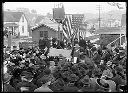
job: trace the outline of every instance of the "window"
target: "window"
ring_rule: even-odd
[[[24,26],[22,26],[22,33],[24,33]]]
[[[40,37],[43,37],[43,31],[40,31]]]
[[[48,31],[44,31],[44,38],[48,38]]]
[[[48,38],[48,31],[40,31],[40,37]]]

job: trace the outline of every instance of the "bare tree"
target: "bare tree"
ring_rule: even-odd
[[[107,2],[109,5],[114,6],[115,6],[119,9],[124,9],[124,7],[122,7],[120,3],[114,2]],[[125,6],[126,8],[127,4],[125,1]]]

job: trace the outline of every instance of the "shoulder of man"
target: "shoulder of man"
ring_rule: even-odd
[[[9,84],[5,84],[4,87],[4,92],[17,92],[19,91],[15,91],[17,90]]]
[[[38,88],[33,91],[35,92],[53,92],[49,87],[45,88],[41,86],[41,87]]]

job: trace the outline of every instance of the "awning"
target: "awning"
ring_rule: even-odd
[[[5,26],[4,27],[14,26],[12,27],[17,26],[19,26],[15,23],[7,23],[3,25]]]
[[[107,28],[103,27],[105,28],[101,28],[95,31],[94,33],[97,34],[126,34],[126,30],[122,28],[118,27],[105,27]]]

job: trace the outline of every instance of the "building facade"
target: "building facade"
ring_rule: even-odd
[[[9,31],[12,31],[12,36],[29,36],[28,27],[28,22],[23,12],[16,12],[8,11],[4,11],[4,29],[7,28],[8,28]]]
[[[40,25],[36,27],[31,29],[32,31],[32,41],[37,42],[39,42],[40,38],[44,37],[42,38],[48,38],[48,39],[52,38],[56,38],[59,39],[59,36],[60,36],[60,39],[61,41],[63,39],[63,35],[62,31],[60,31],[60,35],[58,31],[46,25],[42,24],[43,25]]]

